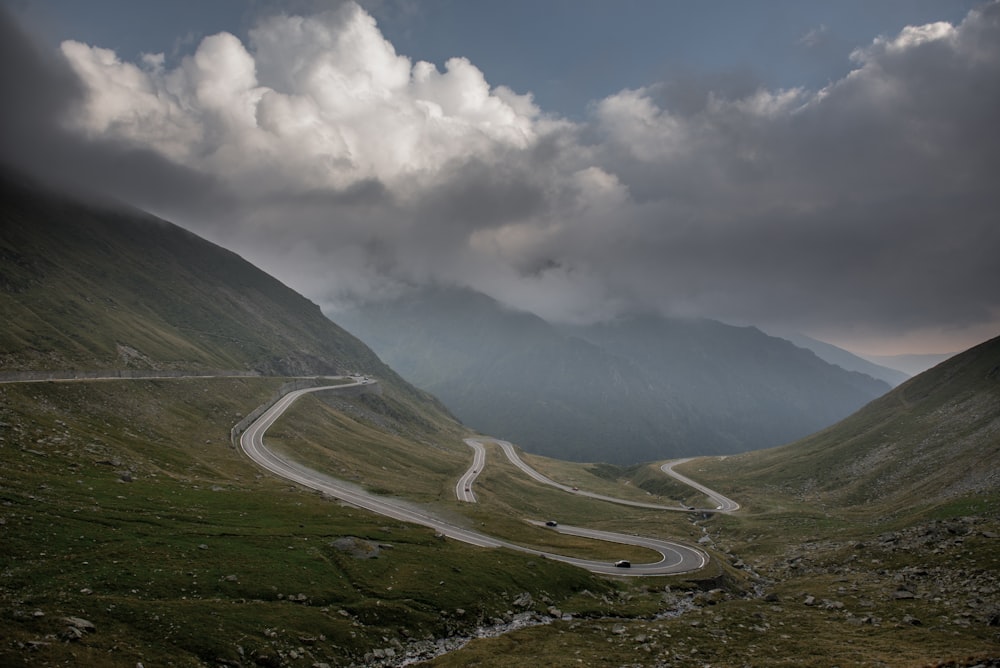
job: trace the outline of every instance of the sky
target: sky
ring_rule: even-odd
[[[879,2],[600,0],[473,2],[458,0],[284,1],[0,0],[1,162],[62,186],[109,195],[162,216],[238,253],[321,305],[328,314],[358,301],[391,297],[427,283],[467,286],[555,321],[588,322],[633,312],[711,318],[773,330],[796,331],[866,354],[954,353],[1000,333],[1000,2],[885,0]]]

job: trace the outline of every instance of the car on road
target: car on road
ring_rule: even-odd
[[[619,560],[614,563],[614,567],[623,568],[630,568],[631,564],[629,560]]]
[[[545,525],[549,527],[554,527],[558,526],[557,522],[553,520],[549,520],[545,522]]]

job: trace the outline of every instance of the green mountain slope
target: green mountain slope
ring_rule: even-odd
[[[471,460],[462,429],[429,397],[403,383],[358,341],[318,315],[316,307],[227,252],[146,215],[116,213],[6,184],[3,191],[0,278],[4,370],[152,368],[211,371],[220,368],[281,372],[352,368],[377,375],[384,394],[305,396],[267,432],[271,447],[337,477],[519,542],[608,558],[637,558],[610,544],[562,536],[523,521],[525,517],[557,517],[561,523],[698,541],[712,558],[703,572],[668,578],[601,578],[556,561],[442,540],[427,529],[377,516],[264,474],[230,444],[230,425],[271,396],[284,379],[271,377],[203,378],[0,383],[0,639],[0,665],[173,666],[397,665],[463,646],[424,665],[787,665],[974,665],[964,657],[996,657],[1000,588],[995,503],[976,517],[893,529],[855,522],[855,512],[799,499],[812,488],[807,462],[787,470],[789,487],[764,463],[739,480],[741,457],[700,461],[696,478],[725,475],[713,485],[747,504],[745,513],[691,516],[603,503],[535,484],[491,448],[474,505],[455,502],[454,483]],[[956,411],[955,424],[995,410],[971,375],[958,371],[904,395],[913,412],[893,423],[901,430],[940,411]],[[643,480],[626,478],[640,468],[648,481],[663,475],[652,465],[629,469],[549,461],[548,474],[625,498],[643,498]],[[592,371],[615,392],[638,392],[629,361],[564,333],[553,339],[546,324],[540,341],[569,339],[583,361],[605,360]],[[478,331],[517,336],[532,324],[508,330],[486,317]],[[996,349],[968,367],[989,380]],[[533,362],[548,369],[558,349],[541,346]],[[910,550],[928,536],[937,541],[933,557]],[[796,503],[758,509],[791,493]],[[503,635],[474,639],[481,625]],[[989,437],[991,428],[972,421],[972,432]],[[950,508],[951,518],[972,509],[971,502]],[[471,353],[452,342],[455,363]],[[995,459],[983,457],[983,468],[996,471]],[[920,599],[897,598],[901,586]],[[493,375],[506,363],[494,358]]]
[[[736,481],[758,487],[770,486],[842,507],[873,505],[887,511],[904,509],[912,504],[921,507],[1000,493],[1000,336],[956,356],[919,375],[830,428],[786,446],[731,457],[721,462],[703,464],[714,479]]]
[[[612,590],[608,583],[578,568],[500,550],[483,550],[435,537],[434,531],[367,513],[265,474],[229,442],[231,426],[273,395],[284,379],[265,376],[21,383],[0,381],[0,537],[4,578],[0,585],[0,665],[177,666],[230,665],[373,665],[373,653],[400,652],[405,642],[421,652],[438,652],[436,641],[506,616],[516,596],[526,592],[533,614],[552,604],[588,609],[593,594]],[[383,393],[303,397],[268,433],[275,448],[365,488],[454,512],[454,483],[469,464],[468,433],[433,398],[405,383],[360,342],[329,321],[316,306],[226,250],[146,214],[76,201],[7,179],[0,186],[0,333],[1,371],[153,369],[194,371],[243,370],[275,375],[356,370],[376,376]]]
[[[368,348],[327,319],[314,304],[230,252],[151,215],[108,205],[88,204],[51,194],[7,176],[0,178],[0,316],[0,371],[43,370],[170,369],[255,371],[263,374],[290,375],[356,370],[386,377],[388,370]]]

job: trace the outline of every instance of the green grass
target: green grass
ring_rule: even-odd
[[[431,531],[356,510],[263,473],[229,443],[229,427],[272,394],[282,379],[236,379],[54,383],[0,386],[0,536],[0,663],[7,665],[200,665],[227,662],[295,665],[290,652],[303,648],[302,664],[363,662],[364,653],[393,641],[457,634],[508,612],[519,593],[531,592],[534,611],[553,605],[575,618],[483,640],[433,661],[430,665],[661,665],[911,666],[972,656],[1000,656],[1000,634],[987,622],[999,588],[1000,494],[928,498],[915,507],[899,507],[897,498],[856,505],[826,487],[805,456],[781,459],[776,452],[696,460],[682,470],[744,504],[740,514],[703,516],[632,508],[588,499],[532,482],[490,444],[487,464],[475,487],[478,505],[454,501],[453,483],[472,458],[462,428],[406,391],[351,398],[319,394],[302,398],[268,433],[268,442],[323,470],[426,506],[451,519],[522,544],[600,558],[647,559],[641,550],[560,536],[524,522],[527,518],[692,541],[707,535],[711,564],[699,573],[669,578],[606,579],[545,559],[437,539]],[[613,496],[642,499],[662,474],[653,466],[626,469],[525,458],[552,478]],[[69,614],[91,620],[99,630],[74,643],[60,640]],[[333,545],[346,536],[380,546],[377,559],[359,559]],[[902,583],[916,590],[918,600],[895,600],[891,594]],[[681,617],[659,618],[681,608]]]
[[[573,620],[471,643],[467,648],[431,662],[431,666],[514,666],[529,662],[549,666],[690,665],[733,666],[923,666],[945,661],[964,666],[1000,656],[1000,548],[1000,494],[987,478],[1000,467],[1000,444],[995,437],[996,408],[1000,403],[1000,342],[994,341],[905,385],[839,424],[790,446],[735,456],[697,459],[679,470],[742,503],[741,513],[696,519],[695,527],[711,539],[712,569],[703,574],[702,587],[721,586],[736,594],[673,619]],[[585,483],[605,493],[625,478],[633,483],[619,495],[641,489],[685,500],[684,491],[661,485],[652,466],[614,470],[606,466],[573,465],[530,457],[532,464],[556,480]],[[654,517],[632,517],[623,508],[621,522],[650,527]],[[751,584],[768,597],[739,596]],[[916,598],[895,598],[898,589],[907,587]],[[649,600],[649,592],[634,597]]]
[[[484,550],[435,538],[431,530],[403,524],[353,509],[263,474],[228,443],[228,426],[272,393],[276,382],[244,379],[223,380],[50,383],[0,387],[4,470],[0,495],[3,541],[0,631],[0,663],[17,666],[22,660],[132,666],[140,660],[150,664],[198,665],[220,658],[236,661],[255,652],[286,651],[312,637],[311,656],[342,662],[384,644],[383,637],[446,635],[459,626],[502,613],[521,590],[562,602],[581,590],[604,591],[608,584],[578,569],[499,550]],[[375,560],[357,559],[330,546],[335,539],[350,535],[386,546]],[[58,639],[68,614],[89,619],[99,630],[70,645]],[[121,481],[124,470],[132,471],[132,482]],[[267,628],[278,629],[276,639],[264,635]],[[29,642],[50,643],[29,651]],[[305,593],[305,603],[288,600]]]

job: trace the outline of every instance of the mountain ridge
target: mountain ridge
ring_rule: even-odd
[[[1,306],[8,322],[0,365],[5,370],[53,369],[176,368],[180,362],[194,368],[241,369],[263,373],[334,372],[348,360],[374,367],[382,364],[359,342],[323,316],[319,307],[229,251],[150,214],[107,204],[88,203],[18,183],[9,177],[0,179],[0,192],[5,202],[3,228],[0,235],[0,294],[5,295]],[[269,325],[269,320],[294,315],[290,328]],[[288,351],[284,359],[262,353],[270,346]],[[215,317],[215,308],[230,316],[225,320]]]
[[[737,455],[720,462],[709,462],[704,465],[721,479],[737,479],[759,485],[778,485],[787,489],[820,496],[828,504],[863,507],[874,503],[903,512],[907,506],[943,503],[959,498],[1000,492],[1000,336],[973,347],[916,376],[836,424],[793,443],[770,449]]]
[[[720,489],[745,505],[739,513],[667,513],[609,504],[536,484],[493,450],[476,483],[477,505],[455,501],[455,482],[469,465],[468,432],[315,310],[315,305],[286,291],[211,245],[195,245],[246,276],[193,260],[168,252],[189,247],[179,242],[150,250],[99,225],[80,247],[44,237],[31,247],[13,245],[5,199],[0,237],[0,314],[27,313],[35,318],[0,332],[26,360],[6,367],[40,368],[53,360],[88,368],[114,365],[127,372],[157,367],[206,369],[229,365],[273,373],[347,366],[379,376],[385,395],[303,397],[268,432],[269,447],[309,467],[381,494],[396,495],[530,544],[593,552],[602,559],[638,558],[611,544],[586,542],[523,521],[523,517],[558,518],[560,526],[580,525],[697,541],[711,559],[704,572],[653,583],[635,578],[602,578],[550,559],[468,547],[419,527],[378,517],[263,474],[231,444],[230,426],[277,391],[284,379],[275,377],[0,383],[0,449],[5,463],[0,521],[7,560],[1,591],[0,664],[114,665],[399,665],[404,656],[428,659],[436,665],[507,665],[770,664],[820,667],[868,661],[899,668],[958,657],[996,657],[996,612],[1000,607],[997,497],[962,496],[945,508],[918,508],[915,517],[893,518],[894,497],[835,498],[811,483],[817,459],[778,473],[740,479],[742,455],[696,460],[692,477],[705,482],[727,465]],[[578,413],[607,416],[607,398],[629,391],[636,402],[650,399],[644,368],[528,317],[530,362],[545,371],[567,345],[587,363],[576,377],[608,391]],[[960,428],[972,413],[939,409],[956,403],[995,416],[997,401],[974,404],[993,368],[975,364],[975,388],[956,372],[908,385],[902,399],[882,402],[915,430],[933,433],[942,414]],[[631,498],[675,494],[668,483],[655,490],[623,476],[639,471],[670,483],[656,465],[621,468],[532,458],[556,478]],[[62,200],[20,204],[21,215],[40,210],[85,230],[100,212]],[[476,331],[509,336],[485,311]],[[485,624],[504,635],[462,644]],[[496,355],[487,370],[497,375],[518,358]],[[511,374],[510,391],[522,394],[526,378]],[[908,463],[903,449],[885,471]],[[980,458],[986,470],[996,471],[995,460]],[[201,318],[211,329],[186,327]],[[526,616],[539,624],[519,629]],[[456,365],[469,351],[454,350]]]
[[[605,461],[616,464],[712,453],[724,454],[791,441],[832,423],[889,389],[888,384],[829,365],[812,353],[752,328],[738,328],[711,321],[680,321],[644,315],[606,325],[556,326],[531,313],[512,310],[480,292],[441,286],[335,313],[336,319],[367,342],[408,380],[441,398],[458,417],[473,427],[515,442],[535,453],[579,461]],[[757,382],[753,377],[768,377],[770,385]]]
[[[910,378],[913,374],[883,365],[855,354],[847,350],[802,334],[792,333],[775,333],[774,335],[790,341],[800,347],[810,350],[822,359],[850,371],[857,371],[888,383],[891,387],[895,387]]]

